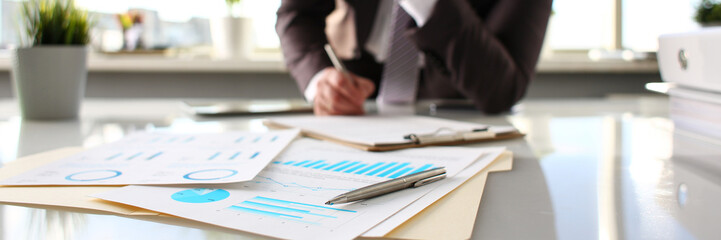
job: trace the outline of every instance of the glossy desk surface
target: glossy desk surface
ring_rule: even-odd
[[[602,99],[528,100],[519,105],[512,114],[490,117],[459,109],[438,109],[431,111],[424,105],[418,107],[418,114],[468,121],[495,124],[511,123],[528,134],[524,139],[477,145],[481,146],[504,145],[514,152],[514,168],[511,172],[492,173],[489,177],[474,231],[474,238],[495,239],[716,239],[721,235],[721,209],[716,205],[721,202],[721,151],[718,143],[675,131],[668,115],[668,99],[661,96],[645,96]],[[11,162],[20,157],[66,146],[92,147],[119,139],[130,132],[165,129],[181,132],[220,132],[230,130],[264,130],[260,116],[202,118],[186,114],[179,100],[125,100],[85,99],[81,120],[60,122],[23,121],[19,116],[16,103],[10,100],[0,101],[0,164]],[[0,205],[0,239],[228,239],[257,237],[201,224],[190,225],[145,221],[111,215]]]

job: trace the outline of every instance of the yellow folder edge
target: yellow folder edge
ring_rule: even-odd
[[[467,239],[471,237],[473,226],[487,177],[489,172],[512,170],[512,152],[506,151],[501,155],[488,167],[471,178],[462,185],[419,213],[384,237],[402,239]],[[88,196],[120,187],[118,186],[36,186],[30,187],[0,186],[0,203],[39,208],[51,208],[56,210],[75,211],[91,213],[108,213],[131,216],[136,219],[155,221],[159,222],[158,216],[170,216],[137,207],[110,202]],[[54,150],[25,157],[16,160],[0,168],[0,180],[15,176],[37,167],[74,154],[83,151],[83,147],[73,147]],[[185,225],[182,221],[159,221],[172,224]]]

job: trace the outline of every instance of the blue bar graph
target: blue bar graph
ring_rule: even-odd
[[[356,164],[361,163],[357,161],[355,161],[335,169],[332,171],[338,172],[343,170],[347,168]]]
[[[410,164],[411,163],[405,163],[401,164],[392,168],[391,169],[384,172],[376,176],[381,177],[385,177],[390,174]]]
[[[295,164],[292,165],[294,166],[299,166],[307,163],[311,161],[309,160],[304,160],[306,161],[302,161]]]
[[[348,173],[353,172],[363,167],[367,166],[367,164],[361,164],[357,166],[356,166],[345,171],[344,172],[344,173]]]
[[[275,137],[272,137],[270,141],[273,142],[275,142],[278,138],[278,136],[273,136]]]
[[[402,176],[406,173],[413,169],[413,168],[408,167],[410,168],[406,168],[390,176],[389,178],[396,178]]]
[[[388,162],[364,163],[361,161],[356,161],[346,160],[331,162],[326,162],[326,160],[294,160],[292,161],[274,161],[273,164],[297,167],[310,168],[325,171],[339,172],[346,173],[351,173],[357,175],[373,176],[387,178],[395,178],[415,173],[429,169],[433,167],[433,164],[415,164],[408,162]]]
[[[250,158],[250,159],[254,159],[256,157],[261,153],[259,152],[255,152]]]
[[[229,160],[233,160],[241,154],[241,152],[236,152],[236,153],[232,155],[229,159]]]
[[[370,170],[383,164],[384,164],[384,162],[380,162],[375,164],[374,164],[370,166],[356,172],[354,173],[357,174],[362,174]]]
[[[317,225],[326,225],[331,226],[345,223],[357,216],[357,211],[312,204],[258,196],[233,205],[227,208],[229,210],[263,216],[277,218],[285,220],[292,220]]]
[[[388,168],[398,163],[394,162],[391,162],[373,171],[366,174],[366,175],[371,176],[375,175]]]
[[[221,154],[221,152],[217,152],[215,153],[208,158],[208,160],[213,160]]]
[[[253,143],[257,143],[261,138],[262,137],[256,137],[253,141]]]
[[[304,203],[290,201],[278,199],[269,198],[260,196],[257,196],[253,198],[253,199],[265,201],[275,203],[291,205],[296,205],[310,207],[321,209],[336,210],[334,211],[349,212],[356,213],[357,211],[338,208],[328,207],[321,205],[316,205]]]
[[[183,142],[187,143],[192,141],[196,138],[192,136],[188,138]]]
[[[235,142],[236,143],[238,143],[244,140],[244,137],[240,137],[236,139]]]
[[[232,206],[228,208],[235,210],[239,210],[245,212],[253,213],[257,214],[270,216],[277,217],[288,217],[300,219],[303,217],[291,215],[278,213],[267,211],[260,210],[243,207],[237,206]]]
[[[303,166],[301,166],[307,168],[320,163],[324,162],[324,160],[319,160],[314,162],[313,162],[309,164],[307,164]]]
[[[434,165],[430,164],[426,164],[426,165],[421,166],[423,167],[418,168],[409,174],[412,174],[423,171],[432,167]]]
[[[350,161],[345,160],[340,162],[325,168],[322,169],[324,170],[329,170],[344,164]]]

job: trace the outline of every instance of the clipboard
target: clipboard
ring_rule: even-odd
[[[511,126],[494,126],[421,116],[388,116],[374,115],[372,116],[303,116],[271,118],[264,120],[264,124],[270,128],[300,128],[303,135],[309,137],[332,142],[368,151],[389,151],[409,148],[431,146],[457,145],[481,142],[504,140],[522,137],[526,135]]]

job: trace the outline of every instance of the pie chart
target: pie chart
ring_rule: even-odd
[[[222,189],[202,188],[197,188],[193,189],[189,189],[180,191],[172,194],[171,198],[176,201],[187,203],[207,203],[219,201],[227,198],[231,194],[227,191]]]

